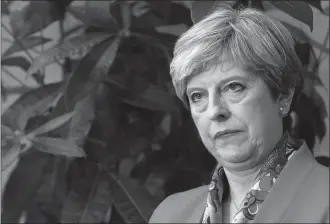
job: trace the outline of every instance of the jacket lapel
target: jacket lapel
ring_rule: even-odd
[[[291,203],[294,196],[297,191],[297,187],[303,182],[305,178],[316,163],[313,156],[309,150],[305,142],[292,157],[282,171],[263,204],[260,208],[259,212],[251,223],[279,223],[282,219]]]
[[[177,222],[182,223],[200,223],[200,222],[202,215],[203,212],[205,208],[208,191],[208,186],[204,186],[198,191],[196,195],[191,195],[191,196],[196,198],[193,202],[186,206],[184,210],[182,211],[181,216]]]

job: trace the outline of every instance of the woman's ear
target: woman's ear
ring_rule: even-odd
[[[288,115],[288,114],[290,110],[291,105],[295,90],[295,88],[290,88],[287,93],[280,93],[278,99],[278,103],[280,111],[283,117],[284,116]]]

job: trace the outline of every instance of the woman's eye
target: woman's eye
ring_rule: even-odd
[[[192,102],[196,102],[200,101],[203,97],[204,96],[200,93],[195,93],[191,94],[191,97],[190,98]]]
[[[232,91],[237,92],[244,90],[245,87],[241,84],[239,83],[230,83],[227,87],[228,89]]]

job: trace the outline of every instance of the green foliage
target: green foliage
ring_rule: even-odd
[[[199,138],[192,120],[175,95],[169,74],[169,63],[177,36],[159,31],[159,27],[182,24],[187,28],[200,20],[215,7],[226,5],[233,7],[251,6],[263,9],[264,1],[196,1],[188,8],[189,1],[59,1],[31,1],[19,10],[9,11],[8,3],[2,5],[2,11],[10,16],[11,30],[3,26],[14,38],[14,42],[3,55],[2,66],[18,66],[34,77],[51,63],[61,63],[66,77],[59,83],[43,85],[22,95],[2,116],[2,170],[17,160],[17,166],[9,178],[3,197],[2,222],[17,222],[25,210],[27,222],[59,223],[74,223],[147,222],[154,208],[166,195],[207,183],[215,162],[205,149]],[[310,105],[309,110],[297,110],[298,122],[295,127],[297,137],[303,137],[312,148],[316,136],[322,139],[326,131],[323,119],[327,115],[323,101],[313,87],[321,84],[317,74],[317,65],[311,70],[306,71],[307,88],[298,107]],[[62,30],[61,41],[34,58],[27,51],[51,40],[34,34],[55,22],[65,23],[66,15],[73,15],[81,24],[68,30]],[[313,13],[307,1],[271,1],[273,6],[313,29]],[[309,44],[327,54],[329,50],[324,45],[313,41],[299,29],[289,24],[284,24],[292,33],[297,41],[296,50],[303,64],[310,65],[310,54],[317,60]],[[22,51],[26,52],[30,60],[12,54]],[[312,3],[321,10],[321,4]]]

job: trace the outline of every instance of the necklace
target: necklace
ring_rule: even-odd
[[[237,206],[237,205],[232,197],[231,193],[229,193],[230,198],[234,205],[236,209],[237,212],[239,210],[239,206]]]

